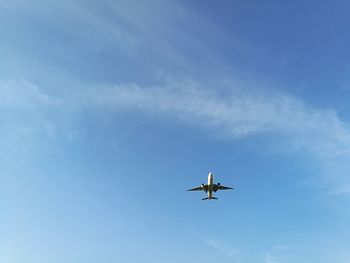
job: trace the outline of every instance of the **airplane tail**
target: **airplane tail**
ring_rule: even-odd
[[[213,197],[209,198],[207,197],[202,199],[203,200],[208,200],[213,199],[217,200],[219,198]]]

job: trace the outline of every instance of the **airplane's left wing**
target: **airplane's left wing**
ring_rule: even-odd
[[[189,189],[186,191],[198,191],[203,190],[202,187],[197,187],[195,188]]]
[[[215,183],[214,188],[216,190],[227,190],[232,189],[234,188],[223,186],[218,184],[217,186]]]

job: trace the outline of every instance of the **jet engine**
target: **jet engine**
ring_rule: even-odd
[[[201,184],[202,189],[204,189],[204,184]]]
[[[217,185],[220,186],[220,183],[218,181]]]

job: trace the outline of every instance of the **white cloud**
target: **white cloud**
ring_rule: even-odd
[[[318,157],[327,157],[347,156],[350,152],[350,132],[346,124],[340,120],[335,111],[330,109],[326,110],[308,107],[299,99],[285,94],[259,91],[255,88],[243,87],[237,82],[215,83],[215,88],[209,88],[205,85],[189,80],[175,80],[171,79],[158,86],[142,86],[134,84],[119,85],[108,87],[100,87],[81,90],[60,98],[50,96],[33,84],[24,80],[12,80],[8,81],[0,80],[0,107],[23,108],[38,108],[43,106],[60,105],[73,109],[82,107],[87,108],[101,108],[116,111],[124,110],[139,111],[146,114],[157,115],[198,127],[203,127],[215,130],[215,134],[233,139],[241,137],[263,134],[269,136],[273,135],[284,140],[284,145],[291,151],[304,150]]]
[[[38,141],[44,138],[54,140],[57,136],[58,129],[66,131],[65,127],[58,128],[63,124],[65,117],[58,117],[59,115],[56,110],[64,111],[66,106],[72,103],[65,100],[61,100],[56,97],[48,95],[45,91],[29,81],[23,79],[19,80],[18,79],[6,80],[0,79],[0,121],[4,127],[1,132],[1,136],[8,136],[12,138],[16,137],[17,142],[20,140],[27,141],[36,140]],[[69,110],[73,110],[71,106]]]
[[[331,192],[330,190],[330,194],[337,195],[350,194],[350,185],[345,185],[344,187],[344,185],[339,187],[335,189],[334,188]]]
[[[278,262],[277,258],[270,253],[267,253],[267,254],[263,256],[263,262],[266,263],[278,263]]]
[[[306,106],[301,100],[285,94],[277,93],[257,92],[252,89],[242,89],[236,84],[216,84],[215,89],[210,89],[204,85],[190,81],[177,81],[179,82],[166,83],[162,86],[151,86],[143,87],[135,84],[125,85],[119,85],[112,87],[94,89],[82,95],[85,102],[90,105],[117,110],[137,110],[149,114],[157,114],[180,121],[202,127],[215,128],[215,132],[230,138],[235,138],[254,135],[263,133],[267,135],[276,135],[286,139],[285,144],[291,150],[305,150],[315,155],[325,157],[333,157],[350,153],[350,133],[345,123],[340,120],[334,110],[317,109]]]
[[[49,96],[42,91],[35,85],[25,80],[0,80],[0,107],[11,108],[34,108],[49,104],[54,102],[49,98]]]
[[[236,260],[233,262],[240,262],[241,257],[238,249],[236,248],[231,247],[223,242],[223,241],[216,239],[205,239],[204,242],[205,245],[215,250],[219,253],[224,255],[230,258]]]

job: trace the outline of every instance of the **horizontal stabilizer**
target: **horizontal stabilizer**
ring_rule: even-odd
[[[213,197],[209,198],[207,197],[202,199],[203,200],[209,200],[213,199],[217,200],[219,198]]]

